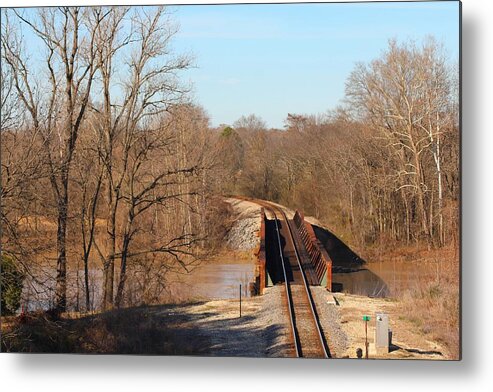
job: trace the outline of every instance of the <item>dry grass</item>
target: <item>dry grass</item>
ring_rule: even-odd
[[[402,315],[401,301],[389,298],[371,298],[351,294],[337,293],[333,295],[340,305],[336,307],[339,314],[340,325],[348,338],[346,349],[339,355],[342,357],[357,358],[356,352],[358,348],[364,350],[365,344],[365,324],[362,319],[362,315],[370,315],[371,319],[368,325],[368,339],[370,343],[369,358],[388,359],[418,359],[435,360],[452,359],[445,345],[432,339],[429,335],[425,335],[417,325]],[[377,353],[374,348],[375,326],[375,313],[386,313],[389,317],[389,326],[393,333],[390,353]]]
[[[366,249],[364,256],[368,262],[412,263],[413,268],[422,268],[428,270],[427,274],[420,273],[414,278],[415,284],[408,288],[392,287],[392,281],[388,282],[392,295],[398,300],[400,317],[412,322],[425,337],[440,343],[449,350],[448,357],[457,360],[460,356],[460,295],[459,284],[460,270],[458,249],[454,244],[438,249],[432,248],[424,244],[417,244],[406,246],[396,246],[390,242],[388,244]]]
[[[117,354],[178,355],[189,355],[203,352],[203,348],[210,345],[201,338],[194,339],[189,336],[185,339],[181,338],[179,329],[161,319],[151,315],[152,308],[134,308],[111,311],[101,314],[71,318],[67,315],[59,319],[53,319],[44,313],[31,314],[23,320],[18,319],[2,324],[1,350],[5,352],[88,353]]]
[[[459,329],[460,325],[459,300],[458,286],[456,286],[451,282],[441,282],[423,284],[418,290],[404,293],[401,298],[402,314],[419,327],[422,333],[429,336],[432,339],[442,343],[449,349],[451,358],[455,359],[459,359],[460,352]]]
[[[460,302],[459,279],[459,262],[455,251],[449,247],[443,249],[422,251],[415,253],[415,258],[419,258],[420,262],[432,262],[440,264],[440,273],[435,276],[420,280],[411,288],[397,294],[399,301],[402,315],[415,324],[424,335],[445,345],[450,352],[450,357],[457,360],[460,355]]]
[[[190,302],[186,304],[162,305],[125,309],[87,316],[75,313],[65,314],[58,320],[51,319],[45,314],[30,315],[23,323],[17,318],[11,318],[2,325],[2,350],[13,352],[79,353],[169,355],[234,356],[263,357],[267,356],[284,357],[290,347],[289,336],[285,316],[282,312],[283,306],[279,289],[272,292],[267,291],[266,295],[245,299],[242,303],[242,318],[239,317],[239,302],[235,300],[221,300]]]

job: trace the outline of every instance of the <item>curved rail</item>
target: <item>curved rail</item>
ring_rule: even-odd
[[[325,358],[330,358],[330,352],[324,337],[312,295],[311,294],[304,270],[300,258],[296,243],[294,239],[294,235],[288,221],[286,214],[281,208],[277,206],[262,200],[251,200],[269,209],[274,216],[279,249],[282,267],[284,276],[290,319],[292,331],[295,343],[296,355],[298,357],[303,357],[303,349],[302,347],[296,320],[295,309],[292,298],[292,294],[290,282],[288,280],[286,271],[285,260],[282,249],[281,238],[276,210],[280,213],[286,223],[288,232],[292,242],[295,256],[301,275],[304,288],[310,308],[310,313],[317,332],[317,339],[320,345],[320,350]]]

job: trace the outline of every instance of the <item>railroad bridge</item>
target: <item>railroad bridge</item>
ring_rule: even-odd
[[[278,214],[272,214],[271,206],[265,202],[261,202],[263,206],[261,213],[260,243],[258,253],[258,260],[259,270],[257,282],[258,292],[262,294],[266,286],[270,286],[284,281],[282,262],[282,257],[292,260],[298,257],[301,264],[301,269],[309,286],[323,286],[332,292],[332,260],[325,249],[316,236],[312,225],[304,219],[304,214],[296,210],[293,219],[289,219],[281,209],[282,215],[279,220]],[[298,270],[296,263],[287,262],[287,280],[293,281],[293,272]]]

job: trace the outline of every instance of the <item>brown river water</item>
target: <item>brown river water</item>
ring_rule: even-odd
[[[192,273],[185,275],[181,275],[170,282],[170,290],[173,297],[180,300],[197,299],[209,299],[213,298],[220,299],[224,299],[239,298],[241,284],[241,293],[242,297],[249,297],[250,293],[248,287],[250,282],[254,282],[255,266],[252,264],[207,264],[197,267]]]
[[[423,282],[433,280],[438,280],[441,273],[441,264],[433,262],[386,261],[382,262],[367,263],[360,269],[353,272],[333,274],[333,282],[340,285],[338,288],[341,291],[353,294],[370,296],[375,297],[382,297],[395,296],[402,292],[415,289]]]
[[[334,290],[353,294],[380,297],[394,296],[404,291],[417,287],[421,282],[440,279],[441,265],[437,263],[429,263],[403,261],[387,262],[367,263],[353,272],[333,273]],[[191,273],[178,275],[171,277],[168,284],[169,289],[168,296],[168,301],[183,301],[207,299],[230,299],[239,298],[241,285],[241,297],[250,297],[249,284],[254,281],[255,269],[254,264],[205,264],[198,267]],[[51,304],[49,299],[53,297],[50,286],[47,282],[54,281],[54,270],[53,277],[46,279],[43,285],[32,282],[26,286],[23,294],[24,298],[24,308],[30,310],[47,309]],[[98,270],[90,270],[92,286],[91,290],[93,303],[97,308],[100,303],[102,272]],[[75,293],[73,280],[69,286],[69,293],[68,297],[69,308],[73,310],[77,301],[83,302],[82,292],[78,300]],[[83,271],[79,271],[79,279],[82,280]]]
[[[241,297],[250,297],[249,283],[255,281],[255,266],[251,264],[204,264],[197,267],[188,274],[174,274],[168,277],[167,286],[168,290],[162,300],[167,302],[209,299],[226,299],[239,298],[241,292]],[[54,270],[41,270],[36,272],[36,280],[31,279],[24,283],[23,302],[24,309],[31,311],[49,309],[52,303],[55,274]],[[77,303],[84,304],[83,281],[83,271],[79,270],[79,298],[77,298],[76,280],[75,273],[69,274],[67,300],[69,310],[77,310]],[[94,269],[89,271],[91,300],[96,309],[101,305],[102,280],[102,271]]]

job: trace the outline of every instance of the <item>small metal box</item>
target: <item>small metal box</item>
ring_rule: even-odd
[[[384,313],[377,313],[375,318],[376,322],[375,337],[375,348],[378,354],[383,354],[389,352],[389,322],[388,315]]]

